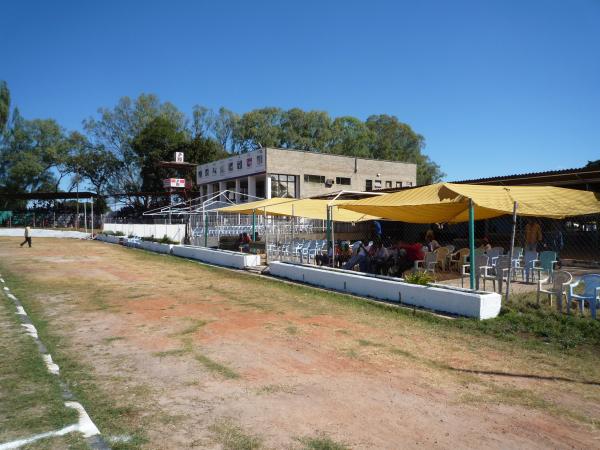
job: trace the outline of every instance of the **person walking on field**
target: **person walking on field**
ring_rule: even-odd
[[[25,228],[24,235],[25,239],[20,245],[22,248],[23,246],[26,242],[31,249],[32,246],[31,230],[30,226],[26,226]]]

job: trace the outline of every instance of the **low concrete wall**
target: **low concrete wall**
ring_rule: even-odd
[[[132,235],[139,237],[152,237],[160,239],[166,235],[166,236],[175,241],[183,241],[185,234],[185,224],[174,224],[170,225],[160,224],[109,224],[103,224],[103,231],[121,232],[126,236]]]
[[[116,244],[118,244],[120,240],[120,237],[116,236],[100,234],[96,235],[96,240]]]
[[[169,244],[163,244],[154,242],[146,241],[140,241],[138,244],[138,248],[158,253],[166,254],[170,254],[172,250],[173,245]]]
[[[260,265],[260,256],[258,255],[222,250],[218,250],[200,247],[196,247],[179,245],[174,245],[172,249],[172,254],[175,255],[217,265],[241,269],[245,267],[257,266]]]
[[[380,277],[374,277],[350,271],[324,269],[310,266],[293,264],[281,262],[272,262],[269,266],[272,275],[352,294],[417,306],[432,310],[481,319],[495,318],[499,313],[501,305],[501,297],[498,293],[476,292],[464,289],[443,287],[434,285],[426,286],[412,284],[393,279]]]
[[[68,231],[49,229],[45,229],[31,228],[31,238],[68,238],[85,239],[90,237],[90,234],[77,231]],[[24,238],[24,228],[0,228],[0,237],[17,237]]]

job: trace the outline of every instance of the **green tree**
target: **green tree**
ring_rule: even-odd
[[[236,143],[236,147],[243,151],[249,151],[261,147],[280,147],[282,142],[282,132],[281,127],[284,114],[283,109],[272,107],[266,107],[268,108],[256,109],[243,114],[239,122],[239,127],[235,130],[234,139]]]
[[[0,81],[0,138],[6,127],[8,120],[10,108],[10,92],[7,83],[4,81]]]
[[[133,100],[128,97],[122,97],[114,108],[102,108],[98,110],[99,118],[90,118],[84,121],[84,128],[92,145],[97,148],[104,148],[113,153],[121,163],[119,176],[115,177],[110,187],[111,192],[124,192],[139,191],[142,187],[143,182],[141,160],[132,147],[133,140],[154,120],[160,117],[164,118],[179,131],[185,130],[186,124],[185,115],[169,102],[161,103],[157,96],[152,94],[142,94]]]
[[[364,157],[371,157],[370,148],[373,135],[365,123],[358,119],[350,116],[345,116],[334,119],[331,126],[331,139],[328,145],[330,153],[349,156]]]
[[[279,146],[281,147],[309,151],[324,152],[329,150],[328,145],[331,139],[331,119],[328,113],[320,111],[310,111],[306,112],[298,108],[293,108],[282,114],[280,139]]]

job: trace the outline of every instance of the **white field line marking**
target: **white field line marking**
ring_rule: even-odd
[[[73,401],[65,402],[65,406],[77,410],[78,414],[78,423],[70,425],[59,430],[47,432],[31,436],[27,438],[17,440],[5,443],[0,445],[0,450],[4,450],[15,449],[42,439],[50,437],[62,436],[72,432],[79,432],[83,434],[84,438],[88,438],[95,435],[100,434],[97,428],[90,418],[81,404]]]
[[[39,339],[37,331],[35,327],[31,324],[21,324],[21,326],[25,328],[27,334],[36,339]]]
[[[75,401],[67,401],[64,406],[77,410],[78,414],[78,423],[73,425],[68,426],[56,431],[47,432],[32,436],[28,438],[10,442],[4,444],[0,444],[0,450],[6,450],[20,447],[44,438],[55,436],[60,436],[75,431],[82,433],[85,438],[100,434],[98,429],[80,403]],[[49,372],[55,375],[59,375],[60,368],[52,359],[51,354],[41,354],[44,361]],[[39,341],[38,331],[33,324],[26,324],[22,323],[21,326],[25,328],[27,334]],[[23,307],[19,305],[17,308],[18,315],[28,316]],[[11,293],[6,293],[8,297],[18,303],[18,299]],[[9,287],[4,287],[4,291],[9,291]]]
[[[6,291],[7,291],[11,290],[9,288],[5,286],[3,289]]]
[[[3,283],[5,283],[5,280],[2,278],[0,278],[0,282]]]
[[[59,375],[59,366],[55,363],[54,363],[50,354],[43,354],[42,356],[49,372],[55,375]]]

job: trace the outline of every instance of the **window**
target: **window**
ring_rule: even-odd
[[[213,167],[212,170],[212,174],[215,175],[217,174],[217,170],[216,167]]]
[[[237,163],[237,169],[239,170],[243,168],[243,162],[242,160],[238,160]]]
[[[270,174],[271,182],[271,197],[292,198],[296,198],[296,176],[292,175],[276,174]]]
[[[204,175],[207,176],[209,176],[209,168],[206,168],[205,171]]]
[[[202,169],[199,169],[198,172],[198,178],[202,178],[203,173]]]
[[[258,165],[262,165],[263,161],[263,155],[261,154],[259,155],[257,155],[256,160],[256,164]]]
[[[252,167],[252,157],[248,157],[250,158],[247,158],[246,162],[247,167]]]
[[[336,184],[343,185],[351,185],[351,178],[341,177],[336,177]]]
[[[366,180],[365,192],[366,191],[368,192],[373,190],[373,187],[372,180]]]
[[[412,187],[413,185],[413,183],[411,182],[406,182],[406,186],[408,187]]]
[[[386,181],[385,183],[385,187],[388,188],[392,188],[392,181]]]
[[[374,189],[381,189],[382,187],[382,181],[380,180],[375,180],[374,185]]]
[[[317,175],[313,175],[305,174],[304,176],[304,180],[305,182],[314,183],[325,183],[325,176]]]
[[[225,166],[220,166],[220,174],[223,174],[225,170]]]
[[[402,187],[402,183],[401,181],[397,181],[396,184],[396,188],[400,188]]]
[[[228,166],[228,170],[231,171],[233,171],[234,165],[234,163],[233,162],[229,162]]]

